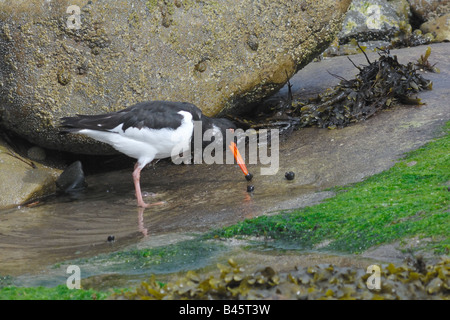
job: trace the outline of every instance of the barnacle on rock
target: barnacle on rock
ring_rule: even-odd
[[[71,79],[71,75],[69,71],[65,68],[60,68],[57,72],[57,79],[60,84],[64,86],[68,84],[69,83]]]

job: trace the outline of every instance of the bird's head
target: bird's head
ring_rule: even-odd
[[[215,118],[205,117],[205,115],[202,119],[202,128],[203,134],[208,130],[212,130],[217,133],[219,132],[223,135],[221,136],[225,138],[227,130],[231,130],[233,132],[237,127],[233,122],[225,118]]]
[[[203,148],[204,148],[212,142],[210,141],[216,141],[216,143],[220,143],[226,141],[227,133],[233,133],[237,126],[231,121],[227,119],[223,118],[213,118],[205,116],[202,116],[201,121],[202,128]]]
[[[203,135],[205,135],[206,131],[211,130],[207,135],[216,143],[222,143],[224,147],[227,147],[225,143],[227,136],[227,131],[234,135],[234,131],[238,128],[233,122],[225,118],[216,118],[202,117],[202,127]],[[254,176],[250,173],[248,171],[244,161],[241,156],[236,144],[233,140],[228,146],[233,154],[236,161],[245,175],[245,177],[249,182],[252,178]],[[204,149],[209,142],[203,141],[203,147]]]
[[[222,134],[226,134],[226,130],[233,130],[237,129],[237,127],[233,122],[228,119],[224,118],[212,118],[212,124],[214,127],[219,128],[222,133]]]

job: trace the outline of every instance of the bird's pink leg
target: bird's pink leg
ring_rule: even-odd
[[[140,185],[140,173],[142,168],[139,165],[139,163],[136,163],[134,168],[133,175],[133,179],[138,205],[138,206],[143,208],[147,208],[151,206],[164,204],[166,202],[158,202],[150,204],[145,203],[143,200]]]

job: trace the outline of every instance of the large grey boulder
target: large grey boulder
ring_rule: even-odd
[[[361,42],[378,40],[382,40],[388,43],[393,36],[401,30],[401,26],[409,23],[410,10],[410,6],[407,0],[374,0],[370,1],[358,0],[354,0],[351,4],[345,16],[342,29],[338,35],[341,43],[346,43],[353,39]]]
[[[210,116],[236,108],[242,108],[271,94],[283,86],[289,77],[323,51],[341,28],[342,18],[352,0],[316,0],[312,1],[276,0],[233,0],[211,1],[185,0],[144,1],[130,0],[116,1],[100,0],[0,1],[0,125],[19,134],[40,146],[76,152],[103,153],[107,150],[92,141],[72,135],[61,136],[57,129],[59,118],[76,114],[92,114],[118,110],[140,101],[151,100],[174,100],[194,103]]]

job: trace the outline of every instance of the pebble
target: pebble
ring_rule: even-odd
[[[66,168],[58,178],[56,182],[57,187],[62,191],[66,193],[69,193],[83,190],[87,185],[82,167],[81,161],[76,161]]]
[[[285,174],[285,178],[288,180],[293,180],[295,177],[295,173],[291,171],[290,172],[286,172]]]

